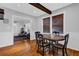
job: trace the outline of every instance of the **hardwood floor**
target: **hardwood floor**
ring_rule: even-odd
[[[24,41],[19,41],[15,42],[15,44],[14,45],[2,48],[0,48],[0,56],[43,56],[39,53],[37,53],[37,49],[36,46],[35,41],[30,41],[22,40]],[[79,56],[79,52],[78,51],[76,52],[72,51],[74,50],[68,49],[68,54],[71,56]]]
[[[12,46],[7,47],[3,48],[0,48],[0,55],[3,56],[38,56],[42,54],[36,53],[36,49],[35,42],[31,41],[30,42],[28,41],[23,40],[25,41],[18,41]]]

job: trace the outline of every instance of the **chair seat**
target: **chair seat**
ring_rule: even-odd
[[[46,47],[49,46],[49,43],[45,42],[44,41],[42,45],[42,43],[38,44],[42,47]]]
[[[61,49],[64,47],[63,45],[58,43],[59,44],[55,44],[54,47]]]

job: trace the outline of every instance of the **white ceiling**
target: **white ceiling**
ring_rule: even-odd
[[[22,25],[30,23],[30,20],[24,19],[20,19],[16,20],[15,18],[14,23],[14,24],[18,24],[17,23]]]
[[[46,14],[46,13],[36,8],[29,4],[25,3],[4,3],[0,4],[1,5],[4,7],[17,11],[30,15],[36,17],[40,16],[44,14]],[[71,4],[72,3],[40,3],[47,8],[52,11],[62,8]]]
[[[18,24],[23,25],[29,23],[31,23],[31,18],[26,18],[18,16],[15,16],[14,19],[14,24]]]
[[[65,7],[71,4],[72,3],[41,3],[41,4],[49,9],[49,10],[54,11],[61,8]]]

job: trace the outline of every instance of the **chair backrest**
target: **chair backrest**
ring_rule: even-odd
[[[35,31],[35,37],[37,45],[38,43],[38,36],[40,33],[38,30],[36,33]]]
[[[39,35],[40,33],[38,30],[36,33],[35,31],[35,35],[36,41],[38,37],[38,33]]]
[[[52,33],[55,35],[59,35],[59,32],[55,31]]]
[[[37,43],[38,45],[42,44],[43,46],[43,35],[42,34],[38,34]]]
[[[64,47],[66,48],[68,43],[69,35],[70,34],[66,34],[65,37]]]
[[[43,40],[43,35],[42,34],[38,34],[38,36],[37,40]]]

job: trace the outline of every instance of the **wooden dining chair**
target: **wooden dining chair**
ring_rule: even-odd
[[[57,31],[53,31],[54,36],[55,35],[59,35],[59,32]]]
[[[67,47],[69,36],[69,34],[66,34],[64,38],[66,38],[64,40],[64,44],[59,44],[59,43],[54,45],[54,48],[57,48],[57,50],[61,49],[62,50],[62,54],[64,57],[66,53],[66,56],[68,56],[67,51]],[[58,52],[57,51],[57,53],[58,53]]]
[[[38,31],[35,32],[35,38],[37,44],[38,33],[39,34],[41,33]]]
[[[35,34],[35,38],[37,39],[39,33],[40,35],[40,32],[38,31],[36,31]]]
[[[44,57],[44,54],[47,52],[49,52],[49,43],[44,40],[46,39],[44,39],[42,34],[38,34],[37,43],[38,47],[37,52],[41,53]]]
[[[53,31],[53,35],[55,36],[59,36],[60,33],[57,31]],[[58,42],[55,42],[55,44],[58,44]]]

